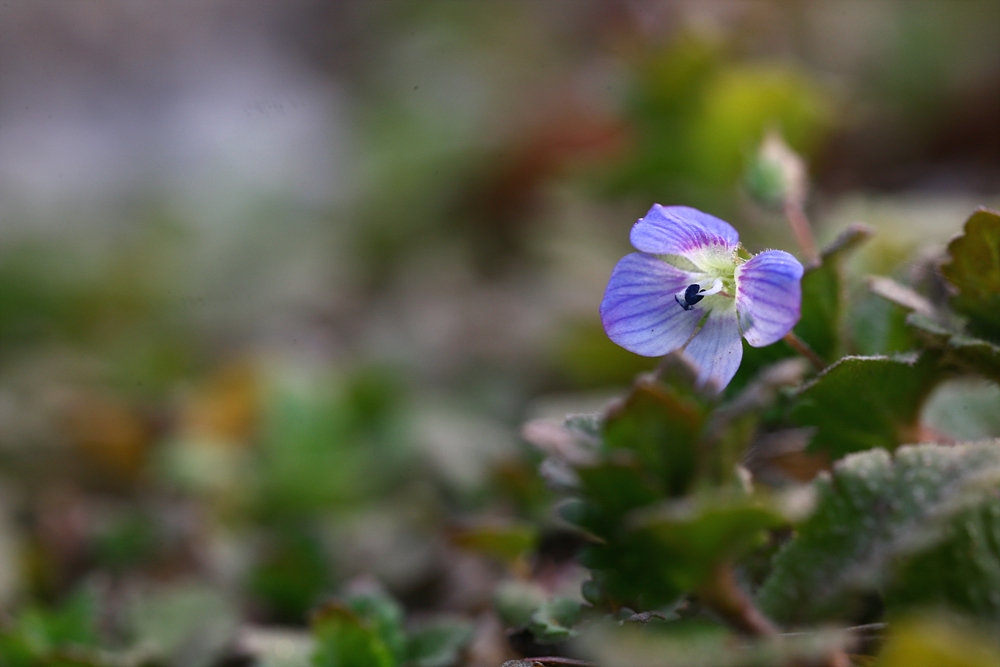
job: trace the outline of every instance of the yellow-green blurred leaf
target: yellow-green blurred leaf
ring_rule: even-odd
[[[995,667],[1000,664],[1000,648],[994,636],[992,641],[985,635],[958,623],[940,618],[924,618],[904,621],[890,627],[890,635],[876,663],[877,667]]]

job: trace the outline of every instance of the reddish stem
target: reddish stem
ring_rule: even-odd
[[[821,371],[826,368],[826,364],[824,360],[801,339],[795,333],[791,331],[784,336],[784,341],[798,353],[810,361],[817,371]]]
[[[807,262],[811,264],[819,262],[819,255],[810,224],[804,210],[802,201],[795,198],[790,198],[785,201],[783,208],[785,216],[789,223],[798,244],[806,258]]]
[[[756,606],[738,583],[731,567],[727,563],[719,566],[706,586],[699,591],[698,598],[703,604],[717,614],[738,631],[752,637],[773,637],[779,634],[777,629]]]

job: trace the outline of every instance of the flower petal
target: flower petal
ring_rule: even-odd
[[[705,312],[697,309],[686,311],[675,301],[675,296],[692,282],[692,278],[685,272],[651,255],[640,253],[633,253],[624,257],[614,268],[600,307],[601,319],[608,337],[623,348],[644,356],[662,356],[682,347],[694,332]]]
[[[646,253],[685,255],[709,246],[718,246],[731,247],[737,245],[739,238],[737,231],[725,221],[690,207],[682,206],[662,206],[655,203],[648,213],[634,224],[630,233],[630,241],[635,248]]]
[[[727,386],[739,368],[742,358],[743,350],[738,321],[735,308],[713,310],[700,330],[685,348],[684,353],[698,368],[697,382],[700,386],[712,383],[719,392]]]
[[[799,261],[789,253],[778,250],[770,250],[756,256],[737,268],[735,273],[737,289],[736,301],[744,336],[753,347],[762,347],[778,341],[793,328],[800,318],[801,310],[801,282],[803,267]]]

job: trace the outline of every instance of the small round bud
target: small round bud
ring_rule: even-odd
[[[748,192],[753,199],[766,206],[779,206],[788,202],[804,202],[807,182],[804,162],[784,141],[777,131],[769,131],[763,140],[748,167],[745,176],[745,184]]]

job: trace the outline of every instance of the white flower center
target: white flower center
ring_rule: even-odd
[[[716,298],[707,300],[701,305],[710,310],[732,308],[736,290],[735,270],[742,262],[735,247],[717,246],[709,246],[683,256],[664,256],[664,260],[688,272],[692,282],[674,297],[677,303],[686,310],[690,310],[707,297],[720,295]]]
[[[698,292],[703,297],[713,295],[718,293],[722,291],[723,287],[723,279],[717,276],[714,280],[711,288],[707,290],[703,289]]]

